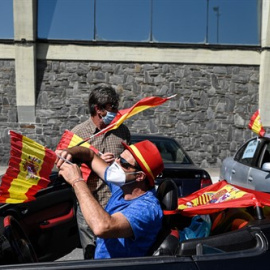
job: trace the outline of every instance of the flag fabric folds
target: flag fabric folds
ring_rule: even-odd
[[[116,129],[127,119],[133,116],[138,113],[150,108],[158,106],[164,103],[168,100],[176,96],[177,95],[172,95],[174,96],[164,98],[158,97],[147,97],[142,99],[135,104],[131,107],[126,109],[120,110],[118,112],[116,116],[110,125],[103,129],[95,135],[100,135],[111,130]]]
[[[257,134],[261,135],[259,136],[264,136],[266,131],[264,129],[262,125],[261,119],[260,117],[260,113],[258,109],[252,116],[249,123],[248,127],[254,132]]]
[[[0,203],[21,203],[34,200],[37,192],[41,189],[47,187],[50,182],[49,177],[56,159],[56,154],[51,150],[24,136],[13,131],[10,131],[10,137],[11,145],[9,165],[6,172],[2,178],[0,189]]]
[[[209,214],[216,212],[221,211],[227,208],[243,208],[251,206],[257,206],[259,207],[270,206],[270,194],[258,191],[252,190],[237,186],[229,184],[224,180],[211,185],[206,187],[195,192],[188,196],[178,199],[178,210],[184,215],[189,216]]]
[[[68,130],[65,130],[56,148],[57,150],[62,149],[64,149],[79,145],[83,147],[85,147],[91,149],[97,154],[100,152],[94,147],[87,142],[86,142],[81,138],[77,135]],[[81,164],[80,168],[82,173],[83,178],[86,182],[91,172],[90,168],[85,164]]]

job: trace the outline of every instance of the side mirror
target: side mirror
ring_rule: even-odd
[[[267,162],[263,164],[262,169],[264,171],[270,172],[270,162]]]

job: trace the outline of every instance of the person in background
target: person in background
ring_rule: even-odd
[[[74,127],[71,131],[75,134],[84,139],[88,138],[97,133],[104,128],[109,125],[116,115],[118,111],[119,100],[119,96],[113,87],[107,84],[100,84],[91,91],[88,102],[90,115],[90,118],[84,122]],[[96,136],[91,139],[88,142],[93,146],[101,153],[100,157],[110,165],[115,159],[124,149],[121,141],[128,143],[130,142],[130,130],[123,124],[116,129],[101,135]],[[77,212],[77,220],[81,244],[85,260],[86,259],[92,259],[94,255],[95,245],[95,236],[84,219],[79,205]],[[87,184],[93,195],[103,208],[105,207],[111,194],[108,186],[93,172],[87,180]]]
[[[155,241],[162,226],[162,221],[163,213],[159,202],[155,195],[154,181],[158,174],[162,172],[164,165],[158,149],[152,142],[146,140],[130,145],[123,143],[125,149],[113,163],[109,165],[91,150],[83,147],[78,146],[64,150],[56,150],[58,157],[55,163],[59,169],[59,173],[74,189],[83,215],[89,226],[97,237],[97,244],[94,258],[115,258],[145,256]],[[112,191],[112,195],[105,209],[98,203],[82,178],[81,171],[77,165],[64,161],[66,160],[75,162],[81,161],[87,164],[100,178],[104,179]]]

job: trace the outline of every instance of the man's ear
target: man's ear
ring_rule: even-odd
[[[136,173],[136,181],[142,181],[146,178],[146,174],[142,171],[140,171]]]
[[[102,111],[98,106],[99,105],[95,105],[95,107],[94,107],[96,112],[99,113]]]

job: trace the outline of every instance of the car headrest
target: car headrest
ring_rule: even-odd
[[[159,200],[163,211],[164,210],[173,210],[177,209],[178,205],[178,190],[177,186],[173,180],[169,178],[168,179],[164,179],[164,180],[159,186],[157,192],[157,197]]]

